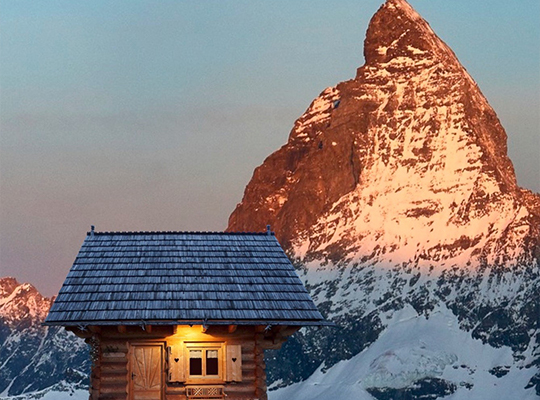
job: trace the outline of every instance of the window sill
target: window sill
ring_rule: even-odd
[[[198,385],[196,386],[205,385],[224,385],[225,381],[223,379],[215,378],[203,378],[201,379],[190,379],[186,380],[185,384],[186,386],[193,385]]]

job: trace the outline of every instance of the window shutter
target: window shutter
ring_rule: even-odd
[[[185,367],[183,347],[182,345],[175,345],[167,348],[168,360],[168,382],[185,382]]]
[[[231,382],[242,382],[242,362],[241,345],[226,345],[226,381]]]

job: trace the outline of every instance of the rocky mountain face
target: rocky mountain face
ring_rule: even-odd
[[[364,45],[365,64],[357,70],[355,78],[324,90],[296,122],[285,145],[266,159],[255,171],[242,200],[230,216],[228,231],[261,231],[269,223],[287,251],[321,310],[342,328],[336,330],[306,331],[285,345],[278,362],[275,354],[268,356],[269,376],[282,386],[293,382],[299,371],[304,380],[319,368],[323,375],[340,361],[351,360],[377,346],[383,336],[401,326],[394,316],[407,311],[408,318],[434,320],[433,315],[446,315],[452,322],[455,336],[465,332],[472,341],[481,341],[487,349],[510,349],[511,357],[501,364],[501,354],[474,368],[458,348],[446,348],[443,367],[413,375],[396,386],[391,367],[399,357],[389,343],[387,363],[376,362],[382,354],[364,362],[375,363],[354,381],[372,398],[432,398],[480,391],[485,382],[509,385],[523,397],[540,395],[540,196],[517,186],[512,164],[507,155],[506,134],[493,109],[450,48],[433,31],[425,20],[404,0],[387,0],[370,21]],[[421,348],[431,340],[419,338],[406,349],[438,353],[436,348]],[[453,372],[467,369],[472,372],[465,377]]]
[[[60,386],[64,391],[68,391],[75,387],[86,385],[90,362],[89,353],[84,343],[63,329],[40,326],[48,312],[53,300],[42,296],[31,284],[20,284],[13,278],[0,278],[0,397],[4,397],[38,391],[55,385]]]
[[[435,34],[428,25],[405,1],[389,1],[379,10],[370,23],[364,45],[366,64],[358,69],[356,78],[325,89],[296,122],[286,145],[270,156],[255,171],[242,200],[230,217],[228,230],[262,229],[270,222],[282,243],[304,257],[320,259],[325,251],[342,259],[359,253],[359,247],[372,248],[375,239],[380,249],[371,259],[378,262],[392,260],[422,264],[422,259],[431,259],[429,252],[438,252],[444,265],[461,264],[458,258],[474,260],[476,264],[504,264],[533,251],[537,243],[540,200],[517,187],[512,164],[507,156],[506,135],[494,111],[454,54]],[[515,254],[507,247],[502,253],[499,249],[504,245],[517,249]]]

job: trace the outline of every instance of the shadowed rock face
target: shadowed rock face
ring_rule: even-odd
[[[506,134],[494,111],[454,54],[407,2],[400,0],[388,0],[370,21],[364,45],[365,65],[359,68],[355,78],[323,91],[296,122],[285,145],[266,159],[256,170],[245,190],[243,199],[230,216],[228,231],[260,231],[270,224],[282,244],[303,260],[360,260],[396,264],[404,262],[422,265],[433,261],[451,266],[471,262],[477,265],[495,264],[503,265],[516,260],[530,259],[538,251],[540,198],[518,188],[512,164],[507,155]]]

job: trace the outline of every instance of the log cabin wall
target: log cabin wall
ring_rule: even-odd
[[[184,382],[170,382],[167,366],[167,348],[197,342],[221,343],[232,348],[240,345],[241,353],[241,375],[238,382],[211,381],[207,384],[222,387],[227,400],[267,400],[264,355],[264,336],[253,326],[212,326],[204,332],[202,326],[192,326],[164,327],[153,326],[145,330],[137,326],[122,327],[112,326],[108,327],[94,327],[91,334],[85,333],[87,340],[97,343],[91,377],[90,400],[133,400],[130,383],[132,373],[130,360],[134,346],[162,345],[163,353],[161,380],[163,384],[161,399],[166,400],[188,400],[186,388],[205,385],[191,381],[187,376]],[[226,363],[231,361],[225,359],[222,368],[227,368]]]
[[[217,386],[223,385],[227,400],[231,400],[240,399],[244,400],[251,399],[266,399],[266,396],[260,397],[257,394],[261,375],[259,371],[260,367],[257,362],[261,360],[257,355],[257,347],[255,341],[256,332],[254,326],[240,326],[232,328],[228,326],[215,326],[211,327],[203,334],[201,326],[195,326],[192,328],[184,326],[178,326],[172,336],[168,338],[167,346],[181,346],[183,342],[195,342],[204,341],[218,343],[222,342],[227,346],[233,346],[237,345],[241,346],[241,361],[242,369],[240,382],[226,382],[216,383]],[[166,391],[166,400],[183,400],[187,399],[186,390],[192,383],[187,378],[185,384],[168,384]],[[231,361],[225,359],[226,363]],[[262,367],[264,371],[264,360]],[[227,368],[226,364],[223,368]]]
[[[264,349],[263,345],[264,339],[262,333],[255,333],[254,348],[253,354],[254,356],[254,362],[255,382],[254,381],[255,388],[255,397],[260,400],[267,400],[267,392],[266,377],[264,355]]]
[[[91,388],[99,393],[96,400],[106,399],[111,400],[127,399],[128,362],[128,352],[129,348],[128,343],[125,339],[117,338],[110,338],[104,337],[101,341],[99,346],[101,355],[99,362],[92,375],[98,377],[97,382],[92,382]]]
[[[117,326],[107,326],[105,327],[90,327],[89,332],[74,331],[78,336],[85,337],[87,342],[91,344],[94,348],[92,352],[93,362],[90,385],[90,400],[129,400],[130,366],[129,360],[131,344],[136,343],[161,344],[165,345],[166,339],[172,332],[172,327],[154,327],[144,330],[138,326],[129,327]],[[164,377],[165,371],[162,371]]]

